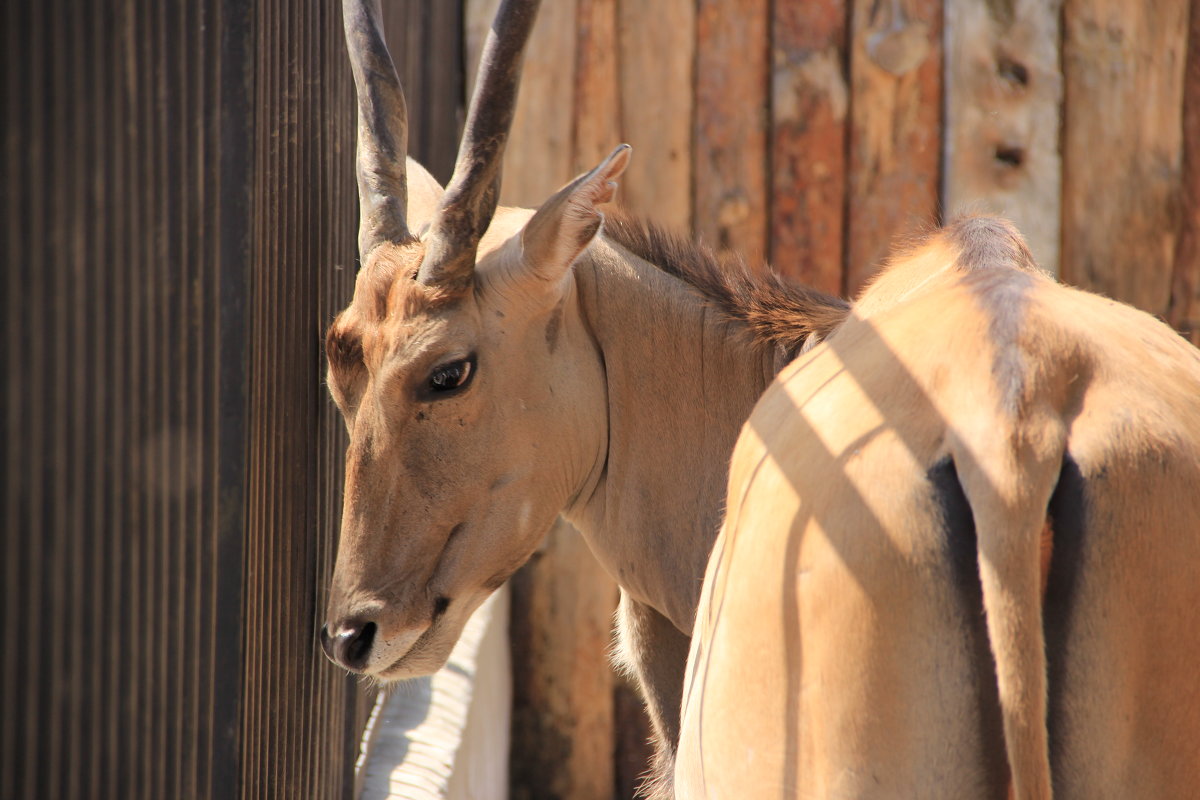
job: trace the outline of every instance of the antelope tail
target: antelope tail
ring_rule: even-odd
[[[989,446],[957,455],[961,478],[976,524],[979,570],[989,643],[994,660],[1010,775],[1009,797],[1015,800],[1048,800],[1052,795],[1047,726],[1047,660],[1043,629],[1043,597],[1053,538],[1053,525],[1047,511],[1063,465],[1063,442],[1059,436],[1031,437],[1014,433],[993,438],[994,431],[988,434]],[[1051,452],[1035,453],[1031,441],[1050,444]]]

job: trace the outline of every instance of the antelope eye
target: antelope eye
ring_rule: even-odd
[[[470,382],[475,370],[475,358],[472,356],[465,359],[451,362],[438,366],[431,372],[428,382],[428,390],[432,393],[447,393],[463,388]]]

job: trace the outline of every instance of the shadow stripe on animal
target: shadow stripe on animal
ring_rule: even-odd
[[[1200,499],[1185,487],[1200,485],[1200,353],[1159,322],[1128,307],[1056,284],[1035,272],[1014,229],[994,219],[959,220],[898,259],[860,299],[843,327],[783,372],[752,413],[732,458],[727,519],[710,564],[693,639],[675,784],[680,797],[922,796],[934,797],[1188,797],[1199,779],[1200,683],[1192,666],[1200,652],[1200,633],[1188,620],[1200,594]],[[1056,542],[1048,561],[1043,535],[1049,526]],[[965,573],[961,551],[976,550]]]

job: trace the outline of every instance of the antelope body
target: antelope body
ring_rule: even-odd
[[[967,219],[954,224],[893,265],[856,303],[845,326],[783,371],[751,414],[732,457],[727,516],[707,572],[690,658],[676,777],[679,797],[1050,797],[1193,797],[1200,783],[1200,511],[1200,354],[1159,321],[1120,304],[1059,285],[1037,272],[1018,234],[996,219]]]

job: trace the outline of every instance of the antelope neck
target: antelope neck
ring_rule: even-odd
[[[752,342],[748,333],[711,310],[696,290],[624,250],[599,239],[577,263],[574,270],[580,311],[604,363],[607,398],[607,449],[593,490],[580,497],[564,515],[580,529],[596,557],[628,594],[668,617],[683,632],[690,635],[708,556],[720,524],[730,456],[740,428],[774,373],[774,350]]]

